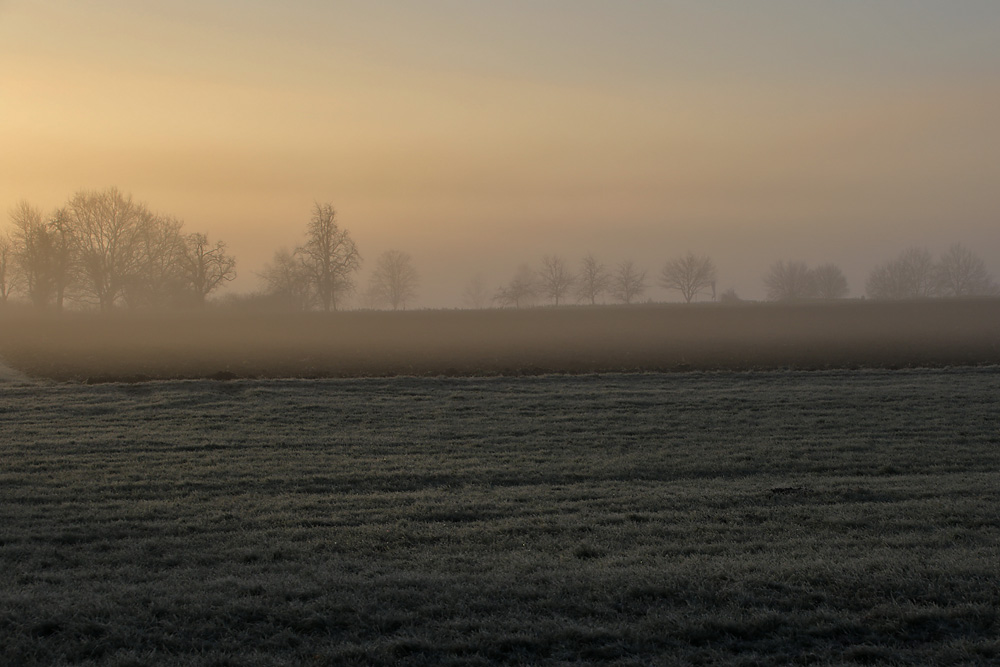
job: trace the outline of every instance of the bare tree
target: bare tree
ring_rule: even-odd
[[[371,278],[371,287],[379,302],[387,304],[394,310],[405,308],[407,302],[416,297],[419,278],[417,271],[413,266],[411,256],[407,253],[396,250],[390,250],[383,253],[379,258],[374,272]]]
[[[14,262],[15,256],[13,243],[7,234],[0,234],[0,303],[6,303],[16,285],[14,266]]]
[[[81,287],[86,295],[96,301],[102,311],[109,311],[122,296],[129,280],[139,272],[142,259],[141,233],[154,217],[145,207],[113,187],[103,191],[78,192],[71,199],[67,207],[68,221],[72,227],[75,250],[78,257],[83,281]]]
[[[515,275],[507,285],[498,289],[493,299],[502,307],[511,306],[518,308],[531,302],[537,294],[537,287],[534,272],[526,265],[522,264]]]
[[[13,229],[12,241],[18,272],[26,294],[30,302],[37,307],[44,308],[50,304],[55,287],[54,280],[55,244],[48,225],[44,221],[41,211],[23,200],[16,204],[10,213]]]
[[[936,269],[930,252],[924,248],[910,248],[901,253],[897,258],[875,268],[870,274],[866,284],[866,291],[869,297],[877,299],[904,299],[925,298],[934,296],[936,289]]]
[[[105,312],[123,301],[128,307],[159,306],[175,303],[190,291],[187,238],[181,233],[183,223],[171,217],[155,215],[131,197],[112,187],[102,191],[79,191],[72,196],[65,207],[57,209],[46,222],[38,210],[22,201],[11,213],[15,229],[11,239],[20,284],[31,301],[40,307],[53,303],[61,310],[67,297],[96,303]],[[200,287],[210,291],[219,284],[208,270]],[[232,278],[232,260],[222,254],[221,274]],[[222,248],[220,244],[215,248],[202,248],[206,262],[218,257]],[[206,243],[203,235],[194,235]]]
[[[122,298],[128,307],[161,307],[179,299],[184,288],[183,264],[184,248],[184,239],[181,233],[182,223],[170,217],[151,215],[140,225],[136,238],[136,265],[133,272],[127,276]]]
[[[710,289],[714,299],[717,273],[714,263],[708,256],[698,256],[691,252],[668,262],[661,271],[660,284],[665,288],[679,291],[686,303],[690,303],[695,296],[704,290]]]
[[[960,244],[954,244],[943,254],[936,268],[936,287],[938,295],[948,297],[990,296],[998,294],[998,286],[987,270],[985,264],[981,258]]]
[[[576,278],[566,265],[562,258],[555,255],[547,255],[542,258],[541,268],[537,274],[539,292],[553,301],[553,305],[559,306],[561,300],[568,295],[575,282]]]
[[[306,243],[294,252],[302,259],[302,264],[322,308],[326,311],[337,310],[344,296],[354,290],[354,274],[360,268],[361,258],[356,245],[346,230],[339,227],[335,219],[336,213],[331,204],[322,204],[316,203],[308,226]]]
[[[226,245],[221,241],[217,241],[214,245],[210,244],[206,235],[199,233],[185,235],[181,261],[181,267],[186,286],[192,293],[198,305],[204,305],[207,295],[225,283],[234,280],[236,276],[236,259],[226,253]]]
[[[646,271],[638,269],[632,260],[627,260],[618,265],[616,272],[612,275],[610,291],[613,297],[626,304],[630,304],[635,300],[643,295],[647,287],[646,280]]]
[[[298,310],[307,310],[311,308],[315,300],[315,294],[313,290],[312,277],[306,269],[301,259],[283,247],[275,252],[271,262],[266,265],[258,275],[264,284],[266,293],[288,307]]]
[[[80,280],[75,247],[75,233],[69,211],[65,208],[60,208],[55,211],[49,223],[50,233],[53,243],[53,252],[52,275],[56,309],[62,311],[66,299],[74,284]]]
[[[811,270],[815,297],[830,300],[844,298],[849,294],[848,282],[840,268],[834,264],[826,263]]]
[[[793,301],[815,297],[815,285],[812,272],[808,268],[806,264],[802,262],[780,260],[773,264],[764,278],[764,282],[768,299],[774,301]]]
[[[488,306],[490,299],[484,278],[481,274],[477,274],[468,282],[463,293],[463,302],[469,307],[476,309],[482,309]]]
[[[582,261],[577,281],[577,298],[582,301],[589,301],[590,305],[595,305],[598,298],[609,291],[611,280],[607,268],[589,253]]]

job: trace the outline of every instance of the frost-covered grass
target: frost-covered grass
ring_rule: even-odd
[[[651,374],[478,379],[410,378],[343,380],[194,381],[104,385],[3,383],[0,392],[0,664],[448,664],[606,662],[621,664],[986,663],[1000,659],[1000,368],[946,370]]]

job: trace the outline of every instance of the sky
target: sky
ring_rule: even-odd
[[[776,259],[840,264],[857,296],[870,269],[915,244],[939,252],[956,241],[974,249],[1000,277],[1000,3],[993,0],[838,0],[832,3],[795,0],[505,0],[174,1],[122,0],[0,0],[0,228],[8,223],[6,213],[21,199],[50,211],[77,192],[116,186],[155,210],[184,220],[186,229],[224,240],[237,259],[240,276],[227,290],[245,293],[259,288],[256,275],[276,249],[300,244],[314,202],[333,203],[364,257],[362,283],[382,252],[394,248],[411,254],[422,281],[417,307],[459,307],[465,286],[478,273],[491,288],[507,282],[521,265],[555,253],[574,265],[589,252],[610,266],[631,258],[654,278],[666,261],[689,251],[714,258],[720,285],[748,298],[763,298],[762,276]],[[675,301],[678,297],[653,286],[650,298]]]

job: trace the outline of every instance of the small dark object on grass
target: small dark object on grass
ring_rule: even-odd
[[[771,495],[786,495],[800,493],[804,492],[806,488],[799,486],[789,486],[787,487],[773,487],[770,491]]]
[[[592,545],[587,543],[579,545],[575,550],[574,555],[576,558],[585,560],[588,559],[598,558],[604,555],[604,553]]]

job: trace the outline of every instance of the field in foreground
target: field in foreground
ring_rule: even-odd
[[[253,378],[304,378],[421,375],[467,376],[649,371],[936,367],[960,365],[1000,364],[1000,299],[940,300],[895,303],[855,301],[797,304],[714,304],[539,308],[518,310],[312,313],[246,313],[218,310],[201,313],[122,313],[108,317],[76,313],[59,317],[0,311],[0,360],[31,376],[63,380],[92,381],[230,377]]]
[[[0,389],[0,664],[447,664],[607,662],[621,664],[991,663],[1000,660],[1000,368],[940,370],[650,374],[477,379],[437,378],[153,382],[94,386],[6,381]]]

